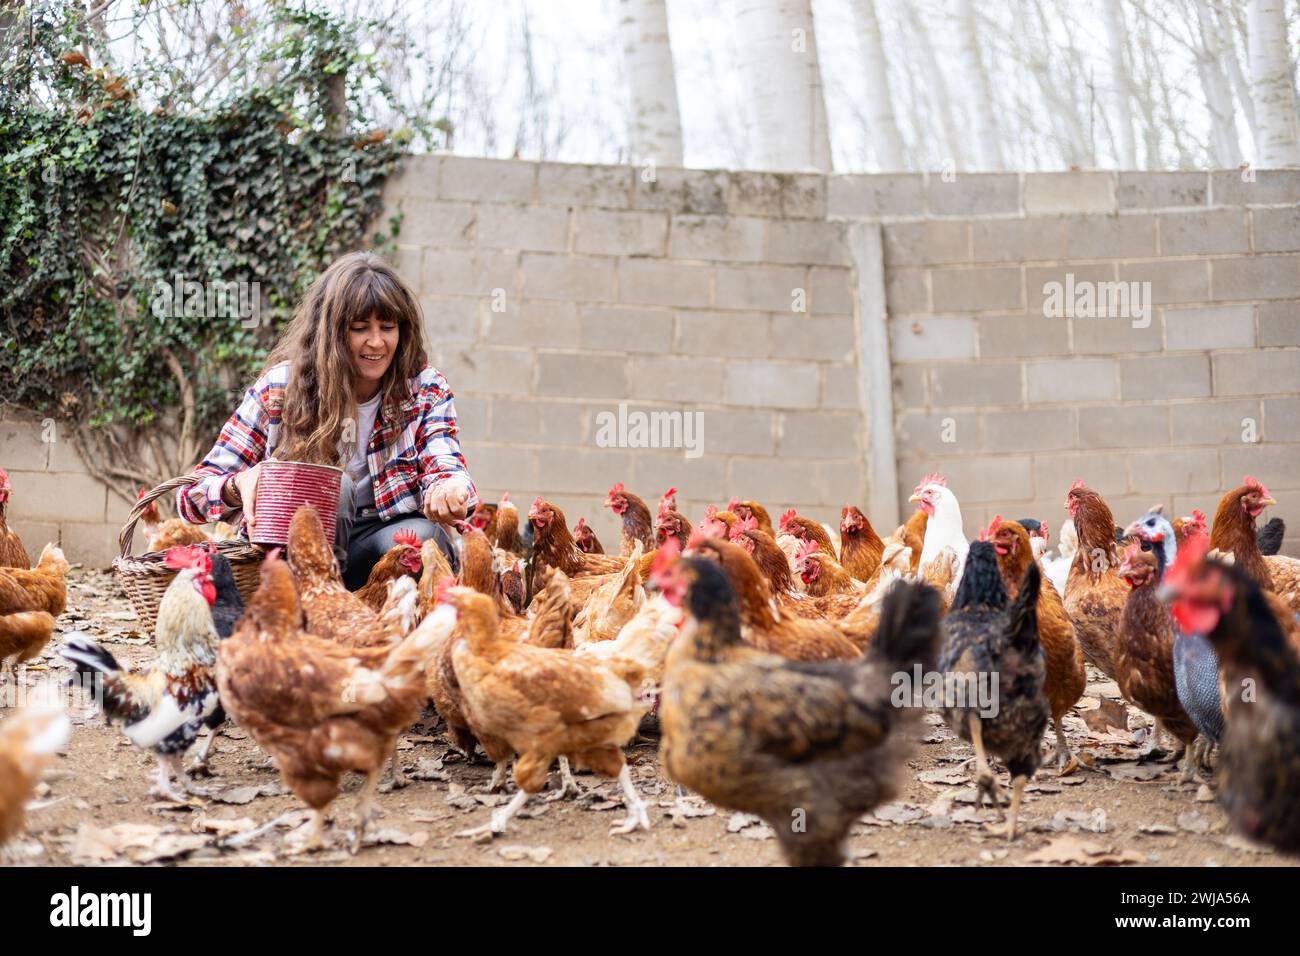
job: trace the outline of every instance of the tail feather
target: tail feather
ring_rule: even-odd
[[[383,682],[390,686],[395,683],[403,684],[412,679],[423,681],[425,672],[441,644],[455,628],[457,614],[452,606],[444,604],[439,606],[423,620],[417,628],[392,649],[385,660],[382,670]]]
[[[128,699],[129,691],[125,679],[128,675],[123,672],[119,664],[111,653],[82,632],[73,632],[66,635],[62,656],[76,665],[76,674],[90,676],[98,675],[102,685],[102,706],[105,713],[111,716],[116,716],[132,709]]]
[[[919,661],[924,669],[932,668],[937,657],[940,634],[941,603],[939,593],[926,583],[899,581],[891,587],[884,600],[880,615],[879,628],[872,642],[869,656],[871,660],[885,664],[895,670],[906,670]]]
[[[1016,598],[1010,608],[1010,633],[1013,644],[1025,648],[1039,645],[1039,637],[1037,623],[1037,604],[1041,586],[1041,573],[1036,563],[1030,562]]]
[[[114,674],[121,672],[121,667],[111,653],[83,633],[74,632],[66,635],[62,656],[77,665],[77,672],[84,674],[91,673]]]

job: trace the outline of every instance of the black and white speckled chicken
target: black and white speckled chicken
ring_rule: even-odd
[[[945,674],[945,684],[962,682],[966,692],[944,701],[943,713],[951,728],[975,747],[978,795],[999,803],[999,788],[986,756],[991,753],[1005,761],[1012,779],[1012,795],[1005,833],[1009,840],[1015,837],[1016,821],[1025,786],[1041,764],[1041,739],[1049,717],[1049,705],[1044,692],[1045,662],[1038,634],[1036,606],[1042,578],[1037,564],[1030,561],[1015,602],[1009,602],[992,542],[981,540],[971,544],[955,598],[944,623],[946,641],[938,665]],[[986,701],[979,701],[980,681],[997,683],[987,687]]]
[[[152,668],[143,674],[123,670],[111,653],[83,633],[73,631],[66,636],[62,655],[76,665],[78,675],[94,679],[102,689],[102,708],[110,721],[121,720],[125,735],[139,748],[157,755],[158,775],[152,794],[183,802],[188,799],[173,787],[172,776],[176,777],[186,791],[192,786],[181,761],[203,727],[214,728],[225,719],[219,703],[215,671],[218,637],[210,608],[217,595],[211,579],[211,561],[205,550],[178,547],[168,550],[167,562],[179,570],[160,601],[155,632],[158,657]],[[207,757],[205,746],[201,762]]]

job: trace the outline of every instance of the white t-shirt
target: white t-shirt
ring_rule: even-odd
[[[382,398],[381,392],[368,402],[356,406],[356,426],[355,441],[350,444],[341,440],[339,446],[340,457],[351,454],[344,462],[344,470],[354,482],[354,504],[358,512],[363,508],[373,508],[375,504],[373,482],[368,468],[367,449]]]

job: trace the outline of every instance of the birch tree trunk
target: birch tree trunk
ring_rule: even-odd
[[[1210,115],[1212,136],[1216,162],[1221,168],[1234,169],[1242,163],[1232,95],[1228,81],[1220,65],[1221,50],[1217,34],[1205,0],[1195,0],[1194,35],[1200,40],[1194,45],[1198,73]]]
[[[988,73],[981,57],[977,22],[972,0],[957,0],[957,14],[960,44],[964,64],[973,92],[973,116],[980,169],[986,170],[1002,170],[1005,166],[999,133],[994,115],[994,101]]]
[[[756,121],[759,152],[755,165],[759,169],[831,171],[829,133],[810,0],[740,0],[734,17],[743,57],[742,62]]]
[[[1118,160],[1122,169],[1137,169],[1137,154],[1131,101],[1133,86],[1127,56],[1127,33],[1120,0],[1104,0],[1104,15],[1117,127]]]
[[[1290,69],[1287,43],[1286,22],[1283,0],[1250,0],[1248,8],[1248,46],[1253,95],[1259,132],[1257,164],[1265,169],[1300,165],[1300,123]]]
[[[904,170],[905,164],[902,139],[893,107],[893,99],[888,77],[886,60],[874,0],[854,0],[852,6],[857,32],[859,53],[862,58],[866,84],[864,96],[874,151],[883,171]]]
[[[620,0],[618,14],[629,95],[629,137],[633,160],[638,163],[652,162],[658,165],[679,167],[683,165],[683,140],[665,0]]]
[[[1234,19],[1216,2],[1214,9],[1214,15],[1221,48],[1225,50],[1224,57],[1228,76],[1235,95],[1235,99],[1245,118],[1257,155],[1258,151],[1259,136],[1254,105],[1249,84],[1242,69],[1236,41],[1237,31],[1234,26]]]

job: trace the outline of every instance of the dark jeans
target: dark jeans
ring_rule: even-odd
[[[450,563],[453,572],[458,571],[458,555],[452,536],[446,527],[430,521],[419,513],[405,513],[387,519],[380,517],[373,507],[358,516],[353,497],[353,483],[345,473],[341,485],[334,551],[342,571],[345,585],[352,591],[363,586],[375,565],[395,544],[394,537],[401,530],[410,529],[421,542],[433,538]]]

